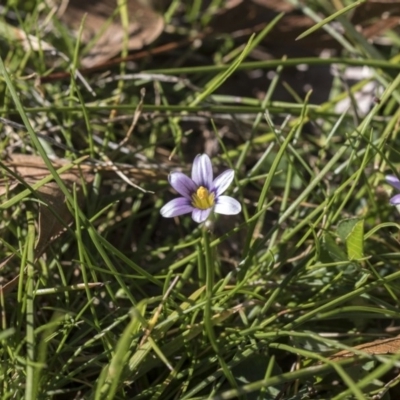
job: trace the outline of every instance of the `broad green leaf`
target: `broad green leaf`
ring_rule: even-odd
[[[347,261],[348,259],[346,255],[336,242],[334,237],[330,233],[326,232],[323,236],[322,244],[321,249],[321,262],[325,263],[329,263],[339,261]]]
[[[347,219],[340,222],[337,229],[337,232],[342,241],[346,243],[347,253],[349,259],[358,259],[363,257],[364,231],[364,223],[363,219],[357,218],[350,218],[352,219]]]

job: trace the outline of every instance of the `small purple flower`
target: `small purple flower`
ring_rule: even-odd
[[[400,191],[400,183],[399,179],[395,176],[391,175],[385,177],[386,181],[396,189]],[[395,205],[400,205],[400,194],[397,194],[390,198],[390,204]]]
[[[188,213],[192,213],[192,219],[198,223],[204,222],[209,216],[212,210],[218,214],[233,215],[238,214],[241,210],[241,206],[239,202],[231,197],[222,195],[234,179],[234,172],[231,168],[225,171],[213,180],[213,172],[210,158],[205,154],[197,155],[193,162],[191,179],[180,172],[172,172],[169,176],[169,182],[174,189],[182,196],[172,200],[166,204],[161,208],[160,212],[163,217],[174,217]]]

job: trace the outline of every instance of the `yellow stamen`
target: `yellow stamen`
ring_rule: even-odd
[[[192,204],[195,208],[203,210],[207,209],[213,206],[214,204],[214,200],[215,196],[213,193],[209,193],[209,191],[205,188],[201,186],[197,189],[197,191],[192,196]]]

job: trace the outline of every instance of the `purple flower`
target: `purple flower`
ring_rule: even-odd
[[[396,189],[400,191],[400,183],[399,179],[395,176],[391,175],[385,177],[386,181]],[[395,205],[400,205],[400,194],[397,194],[390,199],[390,204]]]
[[[182,196],[172,200],[166,204],[161,208],[160,212],[163,217],[174,217],[188,213],[192,213],[192,219],[198,223],[204,222],[209,216],[212,210],[218,214],[233,215],[238,214],[241,210],[241,206],[239,202],[231,197],[222,195],[234,179],[234,171],[231,169],[225,171],[213,180],[213,172],[210,158],[205,154],[197,155],[193,162],[191,179],[180,172],[172,172],[169,176],[169,182],[174,189]]]

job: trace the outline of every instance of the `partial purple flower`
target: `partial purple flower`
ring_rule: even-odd
[[[396,189],[400,191],[400,183],[399,179],[395,176],[391,175],[385,177],[386,181]],[[400,205],[400,194],[397,194],[390,198],[390,204],[395,205]]]
[[[234,172],[231,168],[225,171],[213,180],[212,160],[205,154],[195,156],[192,168],[191,178],[179,172],[172,172],[169,176],[169,182],[174,189],[182,196],[172,200],[166,204],[161,208],[160,212],[163,217],[174,217],[192,212],[192,219],[198,223],[204,222],[209,216],[212,211],[220,214],[231,215],[238,214],[241,210],[241,206],[239,202],[231,197],[222,195],[232,182],[234,178]]]

